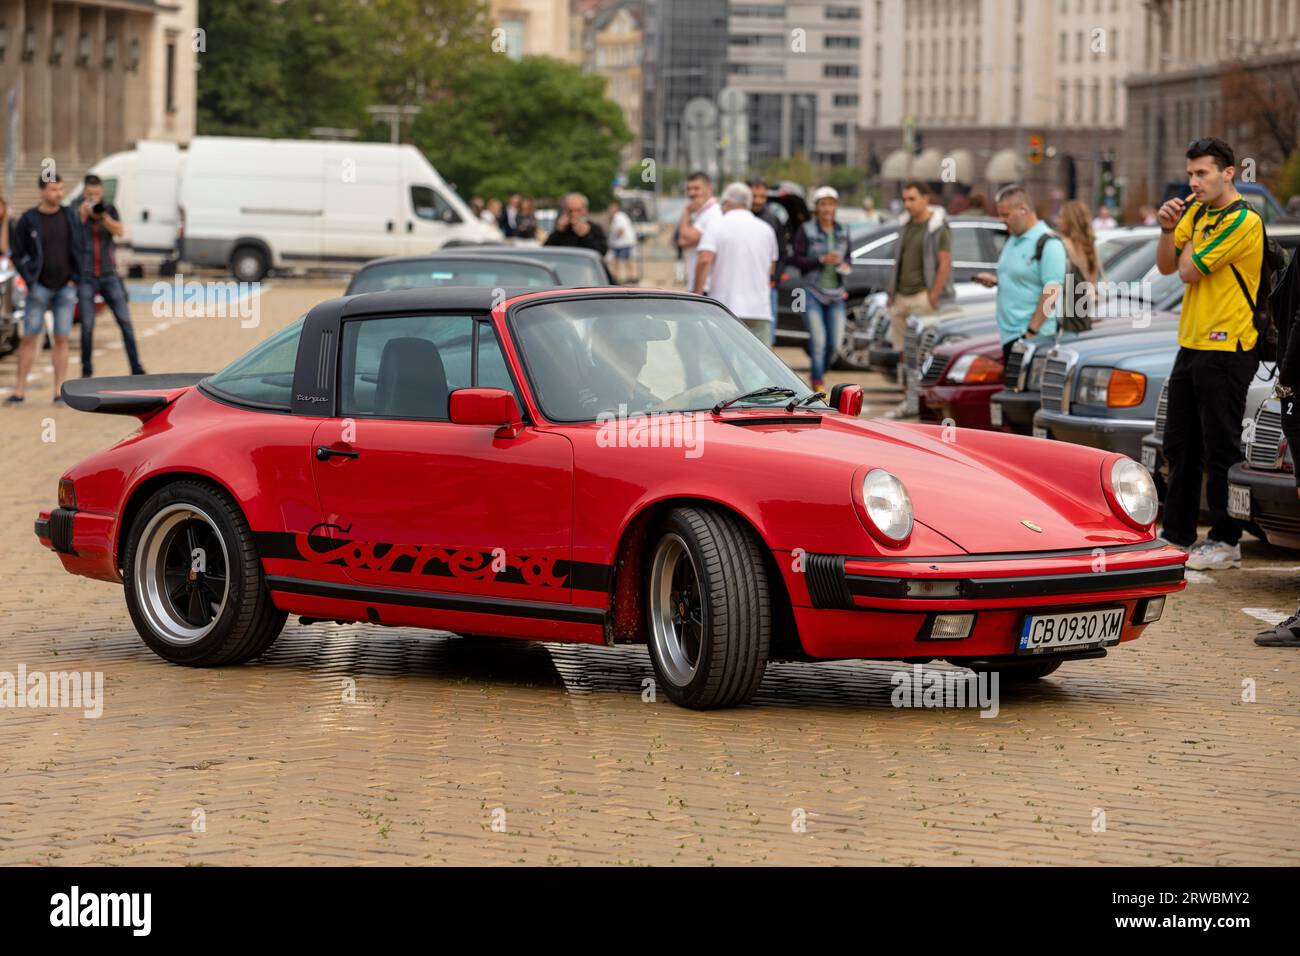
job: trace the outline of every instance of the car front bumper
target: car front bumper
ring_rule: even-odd
[[[1269,543],[1283,547],[1300,549],[1300,500],[1297,496],[1296,474],[1279,471],[1263,471],[1252,468],[1244,463],[1239,463],[1229,468],[1228,484],[1249,487],[1252,519],[1267,536]]]
[[[951,421],[958,426],[988,430],[992,427],[990,412],[990,398],[1000,389],[1000,385],[937,385],[920,388],[919,413],[922,421],[938,422]]]
[[[1034,415],[1040,409],[1040,393],[1036,391],[1015,392],[1003,389],[996,392],[990,399],[990,408],[996,404],[1001,410],[1003,429],[1016,434],[1031,435]]]
[[[1050,438],[1123,454],[1135,459],[1140,458],[1142,438],[1154,430],[1154,420],[1136,419],[1113,419],[1072,415],[1040,409],[1033,417],[1034,429],[1046,429]]]
[[[1013,655],[1026,615],[1123,606],[1126,612],[1120,642],[1136,639],[1145,627],[1138,616],[1147,600],[1183,590],[1185,552],[1159,540],[1132,545],[1063,552],[901,559],[804,554],[802,564],[790,554],[776,553],[777,560],[786,571],[785,576],[803,649],[814,658],[836,658],[985,660]],[[941,641],[928,637],[933,614],[973,612],[976,619],[968,637]]]

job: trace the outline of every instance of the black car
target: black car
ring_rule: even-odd
[[[465,287],[500,288],[555,287],[563,284],[556,271],[541,261],[461,249],[420,256],[402,256],[379,258],[366,263],[353,277],[346,290],[347,295],[398,289],[433,288],[450,286]]]

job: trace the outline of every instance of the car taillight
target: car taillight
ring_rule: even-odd
[[[58,505],[63,508],[76,509],[76,499],[73,480],[69,479],[60,479],[58,486]]]
[[[1107,407],[1135,407],[1141,404],[1145,396],[1146,376],[1140,373],[1117,369],[1111,372],[1107,397]]]

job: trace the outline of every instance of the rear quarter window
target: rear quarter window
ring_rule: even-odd
[[[304,319],[299,319],[261,343],[221,371],[205,380],[205,385],[219,397],[255,406],[286,411],[290,410],[294,374],[298,350]]]

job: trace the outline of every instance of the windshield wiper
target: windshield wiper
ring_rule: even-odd
[[[819,400],[823,398],[823,393],[815,391],[800,399],[792,400],[785,406],[785,410],[792,413],[798,408],[811,403],[814,399]]]
[[[780,395],[784,397],[792,397],[797,393],[791,388],[779,386],[767,386],[748,392],[738,397],[718,402],[711,411],[715,416],[725,409],[745,400],[771,395]]]

